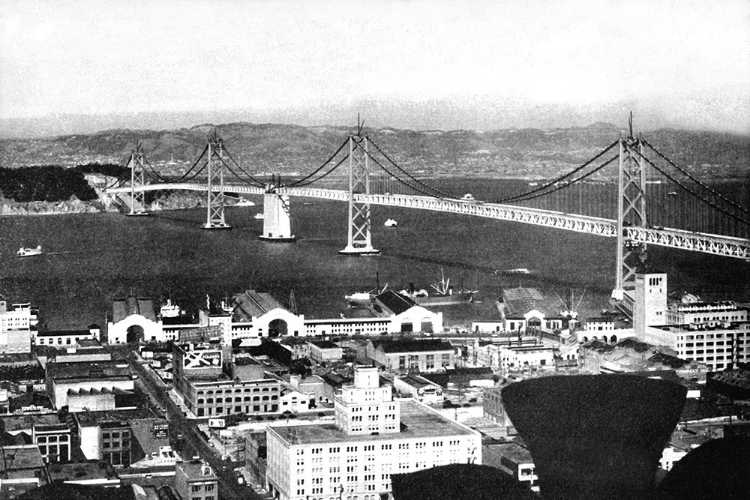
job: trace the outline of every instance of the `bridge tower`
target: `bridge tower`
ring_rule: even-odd
[[[214,135],[208,144],[207,157],[207,169],[208,173],[207,184],[207,219],[206,223],[203,227],[206,229],[232,229],[225,221],[224,204],[224,164],[223,159],[224,149],[223,142],[214,132]],[[214,188],[219,189],[214,193]]]
[[[131,171],[131,175],[130,186],[131,190],[130,197],[130,212],[126,215],[131,216],[146,216],[151,215],[145,209],[145,192],[141,190],[136,191],[136,189],[141,188],[145,185],[144,159],[140,144],[139,143],[133,151],[132,149],[128,164]]]
[[[616,301],[622,301],[627,293],[632,301],[635,288],[636,272],[638,268],[646,259],[646,244],[635,241],[627,238],[626,233],[628,227],[647,228],[646,209],[646,201],[645,146],[644,141],[640,138],[633,137],[631,121],[631,131],[629,137],[619,139],[619,149],[618,200],[617,229],[617,267],[615,288],[612,293],[612,298]]]
[[[369,159],[369,142],[367,136],[361,136],[361,127],[357,135],[349,135],[349,188],[348,197],[349,201],[348,208],[348,242],[346,248],[338,253],[349,255],[367,255],[380,254],[379,250],[373,249],[371,241],[371,232],[370,203],[355,201],[355,194],[370,194]]]

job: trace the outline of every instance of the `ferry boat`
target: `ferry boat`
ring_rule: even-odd
[[[385,221],[385,227],[397,227],[398,225],[397,221],[396,221],[393,219],[389,219]]]
[[[515,275],[522,274],[524,275],[531,274],[531,271],[525,268],[515,268],[517,269],[499,270],[495,270],[492,274],[499,275]]]
[[[413,300],[419,305],[426,307],[447,306],[474,302],[474,295],[478,291],[463,289],[455,290],[450,283],[450,278],[446,279],[441,269],[441,281],[430,285],[436,293],[432,295],[425,289],[415,290],[413,283],[410,283],[408,289],[402,290],[399,293]]]
[[[251,206],[255,206],[255,203],[245,198],[242,198],[234,205],[240,207]]]
[[[40,255],[43,254],[43,250],[40,244],[34,248],[30,248],[22,247],[18,250],[17,255],[23,257]]]

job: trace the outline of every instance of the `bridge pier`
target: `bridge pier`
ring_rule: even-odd
[[[370,195],[369,168],[368,137],[349,135],[349,181],[348,204],[348,242],[346,248],[338,252],[345,255],[375,255],[380,254],[379,250],[372,247],[371,234],[370,202],[355,202],[354,194]]]
[[[291,242],[296,240],[296,236],[292,235],[291,226],[290,199],[288,195],[282,195],[272,191],[269,191],[264,194],[264,214],[263,233],[259,238],[263,240],[282,242]]]

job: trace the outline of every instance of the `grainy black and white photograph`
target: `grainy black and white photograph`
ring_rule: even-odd
[[[3,0],[0,4],[0,500],[740,500],[750,496],[750,4],[747,0],[274,0]]]

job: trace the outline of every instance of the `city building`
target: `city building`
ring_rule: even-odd
[[[664,347],[647,343],[632,336],[621,340],[614,344],[609,344],[596,340],[580,345],[579,360],[582,370],[589,374],[643,372],[656,372],[664,370],[674,370],[680,378],[688,380],[695,378],[705,380],[706,372],[706,367],[700,363],[681,358],[664,351]]]
[[[491,441],[483,445],[483,461],[484,465],[492,466],[506,473],[533,491],[539,492],[538,478],[530,451],[522,445],[512,441],[504,442],[497,442]]]
[[[165,341],[162,321],[157,317],[152,300],[145,298],[139,298],[131,294],[124,299],[114,300],[112,306],[112,320],[107,323],[107,342],[111,344],[132,343],[136,342],[153,341],[161,342]]]
[[[205,462],[198,460],[177,462],[175,466],[175,489],[182,500],[219,500],[218,483],[218,478],[212,468]]]
[[[408,397],[425,404],[432,405],[441,405],[445,400],[443,392],[443,388],[439,385],[417,374],[409,374],[402,376],[395,376],[393,380],[393,388],[403,397]]]
[[[115,361],[102,361],[89,363],[80,362],[70,363],[48,363],[46,369],[46,378],[47,392],[55,408],[60,409],[69,405],[69,412],[114,409],[118,406],[117,399],[125,399],[121,395],[132,394],[134,387],[134,377],[127,363]]]
[[[32,442],[38,446],[44,462],[47,463],[65,463],[71,460],[72,447],[71,438],[71,430],[66,423],[56,422],[58,423],[35,423],[32,429]]]
[[[342,347],[330,341],[324,340],[309,341],[310,357],[314,362],[319,363],[338,361],[342,359],[344,351]]]
[[[25,445],[0,446],[0,493],[5,494],[12,488],[17,492],[43,486],[49,483],[49,478],[46,467],[39,449],[36,444]]]
[[[477,340],[467,345],[467,358],[470,363],[476,366],[487,366],[495,370],[520,370],[526,367],[548,367],[553,368],[555,364],[555,356],[559,349],[553,346],[544,344],[536,337],[519,337],[515,339],[509,337],[504,341],[493,339],[492,343]]]
[[[232,334],[234,338],[256,338],[286,336],[300,336],[306,334],[304,315],[297,315],[286,308],[269,293],[261,293],[254,290],[248,290],[242,293],[234,295],[232,299],[233,309],[233,321],[237,324],[231,328],[236,331]]]
[[[354,385],[344,385],[335,397],[336,424],[321,425],[275,426],[267,428],[267,457],[266,484],[278,500],[338,499],[345,500],[375,500],[389,496],[391,489],[391,474],[412,472],[450,463],[481,463],[481,438],[478,432],[442,416],[430,407],[412,400],[393,400],[390,386],[380,386],[378,369],[373,367],[355,367]]]
[[[561,330],[569,328],[570,322],[574,315],[568,311],[560,311],[566,309],[565,304],[560,302],[560,299],[554,300],[544,294],[535,288],[520,287],[504,289],[502,296],[496,304],[501,316],[501,321],[490,324],[475,323],[473,327],[480,331],[484,332],[488,330],[495,333],[504,332],[534,332]]]
[[[36,333],[36,327],[38,322],[37,311],[28,304],[15,304],[9,305],[5,299],[0,294],[0,355],[9,354],[24,354],[28,355],[31,351],[31,346]]]
[[[455,368],[455,350],[449,342],[437,339],[416,340],[412,339],[380,339],[378,340],[369,340],[366,347],[366,355],[377,365],[389,370],[400,373],[411,371],[428,372]]]
[[[221,347],[208,343],[198,345],[192,344],[173,345],[173,381],[175,389],[180,393],[188,409],[198,417],[226,416],[235,413],[257,414],[278,412],[281,388],[282,384],[277,380],[266,379],[244,380],[228,377],[223,370],[224,353]]]
[[[98,327],[94,326],[87,330],[73,330],[51,331],[38,332],[35,339],[34,344],[62,348],[66,348],[80,344],[83,340],[91,340],[100,341],[100,331]]]
[[[498,386],[485,389],[483,395],[483,416],[503,427],[508,427],[512,425],[508,416],[505,410],[501,395],[502,389],[504,387]]]

